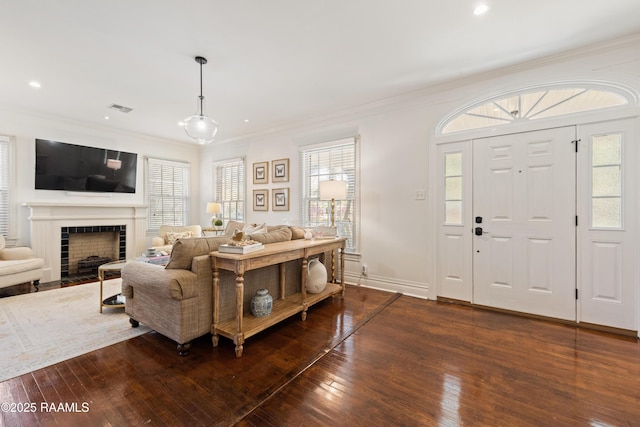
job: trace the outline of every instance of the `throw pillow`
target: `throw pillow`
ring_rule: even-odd
[[[183,232],[167,232],[167,240],[168,244],[173,245],[179,239],[192,237],[192,232],[190,231],[185,231]]]
[[[266,222],[262,224],[245,225],[242,231],[247,235],[255,234],[260,233],[265,233],[269,230],[267,230]]]

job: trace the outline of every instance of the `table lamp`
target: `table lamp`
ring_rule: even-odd
[[[212,214],[211,224],[215,229],[215,222],[217,219],[217,214],[221,213],[222,212],[222,208],[221,203],[215,202],[210,202],[212,203],[207,203],[206,213]]]
[[[335,227],[335,199],[342,200],[347,198],[347,192],[348,184],[346,181],[334,180],[327,180],[319,182],[319,196],[320,200],[331,200],[331,227]],[[331,274],[332,282],[335,283],[335,250],[331,250]]]

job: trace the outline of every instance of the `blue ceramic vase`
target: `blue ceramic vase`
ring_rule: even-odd
[[[251,299],[251,312],[253,316],[258,317],[264,317],[270,315],[272,310],[273,304],[273,298],[269,294],[267,289],[260,289],[256,291],[256,293]]]

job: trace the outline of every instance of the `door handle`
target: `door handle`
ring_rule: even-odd
[[[478,236],[482,236],[484,234],[488,234],[488,232],[484,232],[482,227],[475,227],[474,232],[475,235]]]

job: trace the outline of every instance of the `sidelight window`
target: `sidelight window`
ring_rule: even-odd
[[[591,141],[592,165],[591,171],[592,175],[591,190],[592,194],[591,203],[591,226],[597,228],[618,229],[622,228],[622,133],[593,136]]]
[[[445,189],[444,193],[445,197],[444,203],[445,209],[445,224],[450,225],[462,225],[463,212],[462,181],[462,152],[447,153],[444,157],[445,164],[444,169],[444,185]]]

